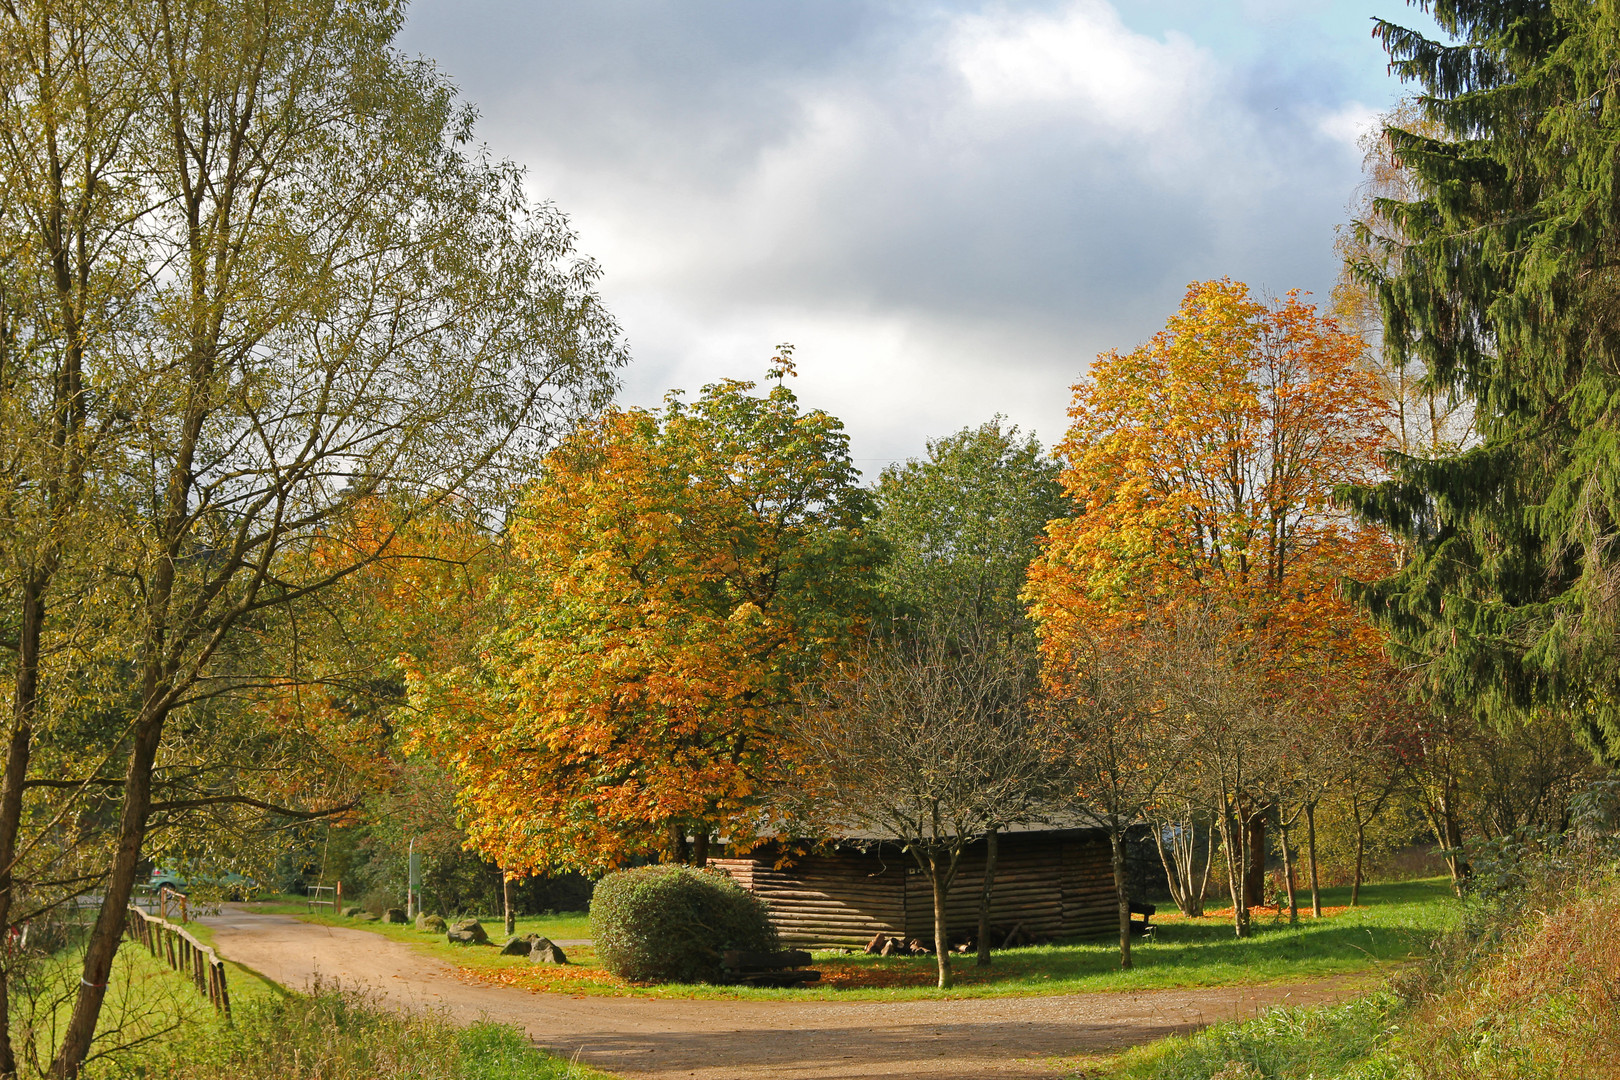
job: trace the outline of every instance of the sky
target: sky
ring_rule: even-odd
[[[432,58],[480,112],[478,134],[494,154],[523,164],[532,196],[554,202],[573,220],[581,250],[601,264],[603,296],[624,327],[633,359],[623,374],[623,403],[656,406],[671,387],[693,391],[720,378],[762,378],[779,342],[795,345],[800,402],[843,419],[859,466],[872,477],[888,461],[925,454],[927,440],[1001,415],[1050,444],[1062,436],[1072,386],[1099,352],[1131,349],[1164,325],[1190,282],[1228,275],[1272,296],[1298,287],[1326,304],[1337,272],[1332,243],[1360,177],[1359,137],[1402,93],[1371,30],[1374,15],[1432,32],[1432,22],[1399,0],[1066,0],[1022,3],[866,0],[414,0],[398,45]]]

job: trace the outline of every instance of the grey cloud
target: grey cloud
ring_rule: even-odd
[[[1320,116],[1350,101],[1353,77],[1333,52],[1293,55],[1278,39],[1237,58],[1205,52],[1184,114],[1143,132],[1062,101],[990,108],[975,102],[947,47],[964,11],[1000,18],[1080,10],[1075,4],[934,6],[852,2],[740,3],[458,3],[417,0],[402,45],[434,56],[481,108],[492,147],[531,166],[535,188],[575,215],[586,248],[604,259],[607,295],[629,327],[639,363],[628,379],[631,395],[646,401],[677,377],[690,384],[761,365],[775,341],[828,342],[824,355],[804,355],[804,395],[850,419],[858,444],[884,455],[920,452],[924,438],[1001,410],[1055,438],[1070,381],[1097,350],[1132,346],[1160,326],[1189,280],[1228,274],[1276,292],[1297,285],[1324,295],[1333,282],[1332,229],[1357,178],[1355,154],[1320,131]],[[932,370],[925,399],[883,400]]]

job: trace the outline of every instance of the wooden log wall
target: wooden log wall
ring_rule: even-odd
[[[830,856],[801,856],[783,870],[774,868],[774,852],[710,861],[765,900],[784,944],[803,946],[863,946],[879,933],[933,942],[932,892],[928,878],[907,855],[886,848],[881,852],[843,852]],[[1107,933],[1118,926],[1111,863],[1106,841],[1089,834],[1072,833],[1017,833],[1002,837],[991,905],[991,923],[1005,931],[1017,925],[1034,938]],[[948,930],[960,939],[976,932],[984,865],[984,847],[981,842],[964,853],[960,870],[947,897]]]

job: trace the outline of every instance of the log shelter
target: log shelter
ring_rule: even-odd
[[[769,845],[740,856],[711,859],[709,865],[722,869],[765,901],[785,947],[864,946],[879,933],[933,943],[933,916],[931,884],[911,855],[894,842],[849,840],[817,848],[815,854],[792,855],[779,845]],[[1107,835],[1099,829],[1025,829],[1000,833],[989,921],[1004,933],[1015,927],[1034,940],[1118,932],[1118,911]],[[947,898],[948,927],[951,940],[963,940],[976,933],[986,850],[982,839],[966,848]]]

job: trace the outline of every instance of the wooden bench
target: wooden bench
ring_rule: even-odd
[[[815,970],[801,970],[813,960],[808,952],[797,950],[787,950],[776,952],[754,952],[742,950],[724,950],[721,954],[722,969],[730,982],[748,985],[772,987],[788,987],[820,981],[821,973]]]
[[[1130,915],[1141,915],[1142,919],[1139,924],[1135,919],[1131,919],[1131,933],[1146,934],[1151,930],[1150,919],[1157,911],[1155,904],[1132,900],[1129,904]]]

